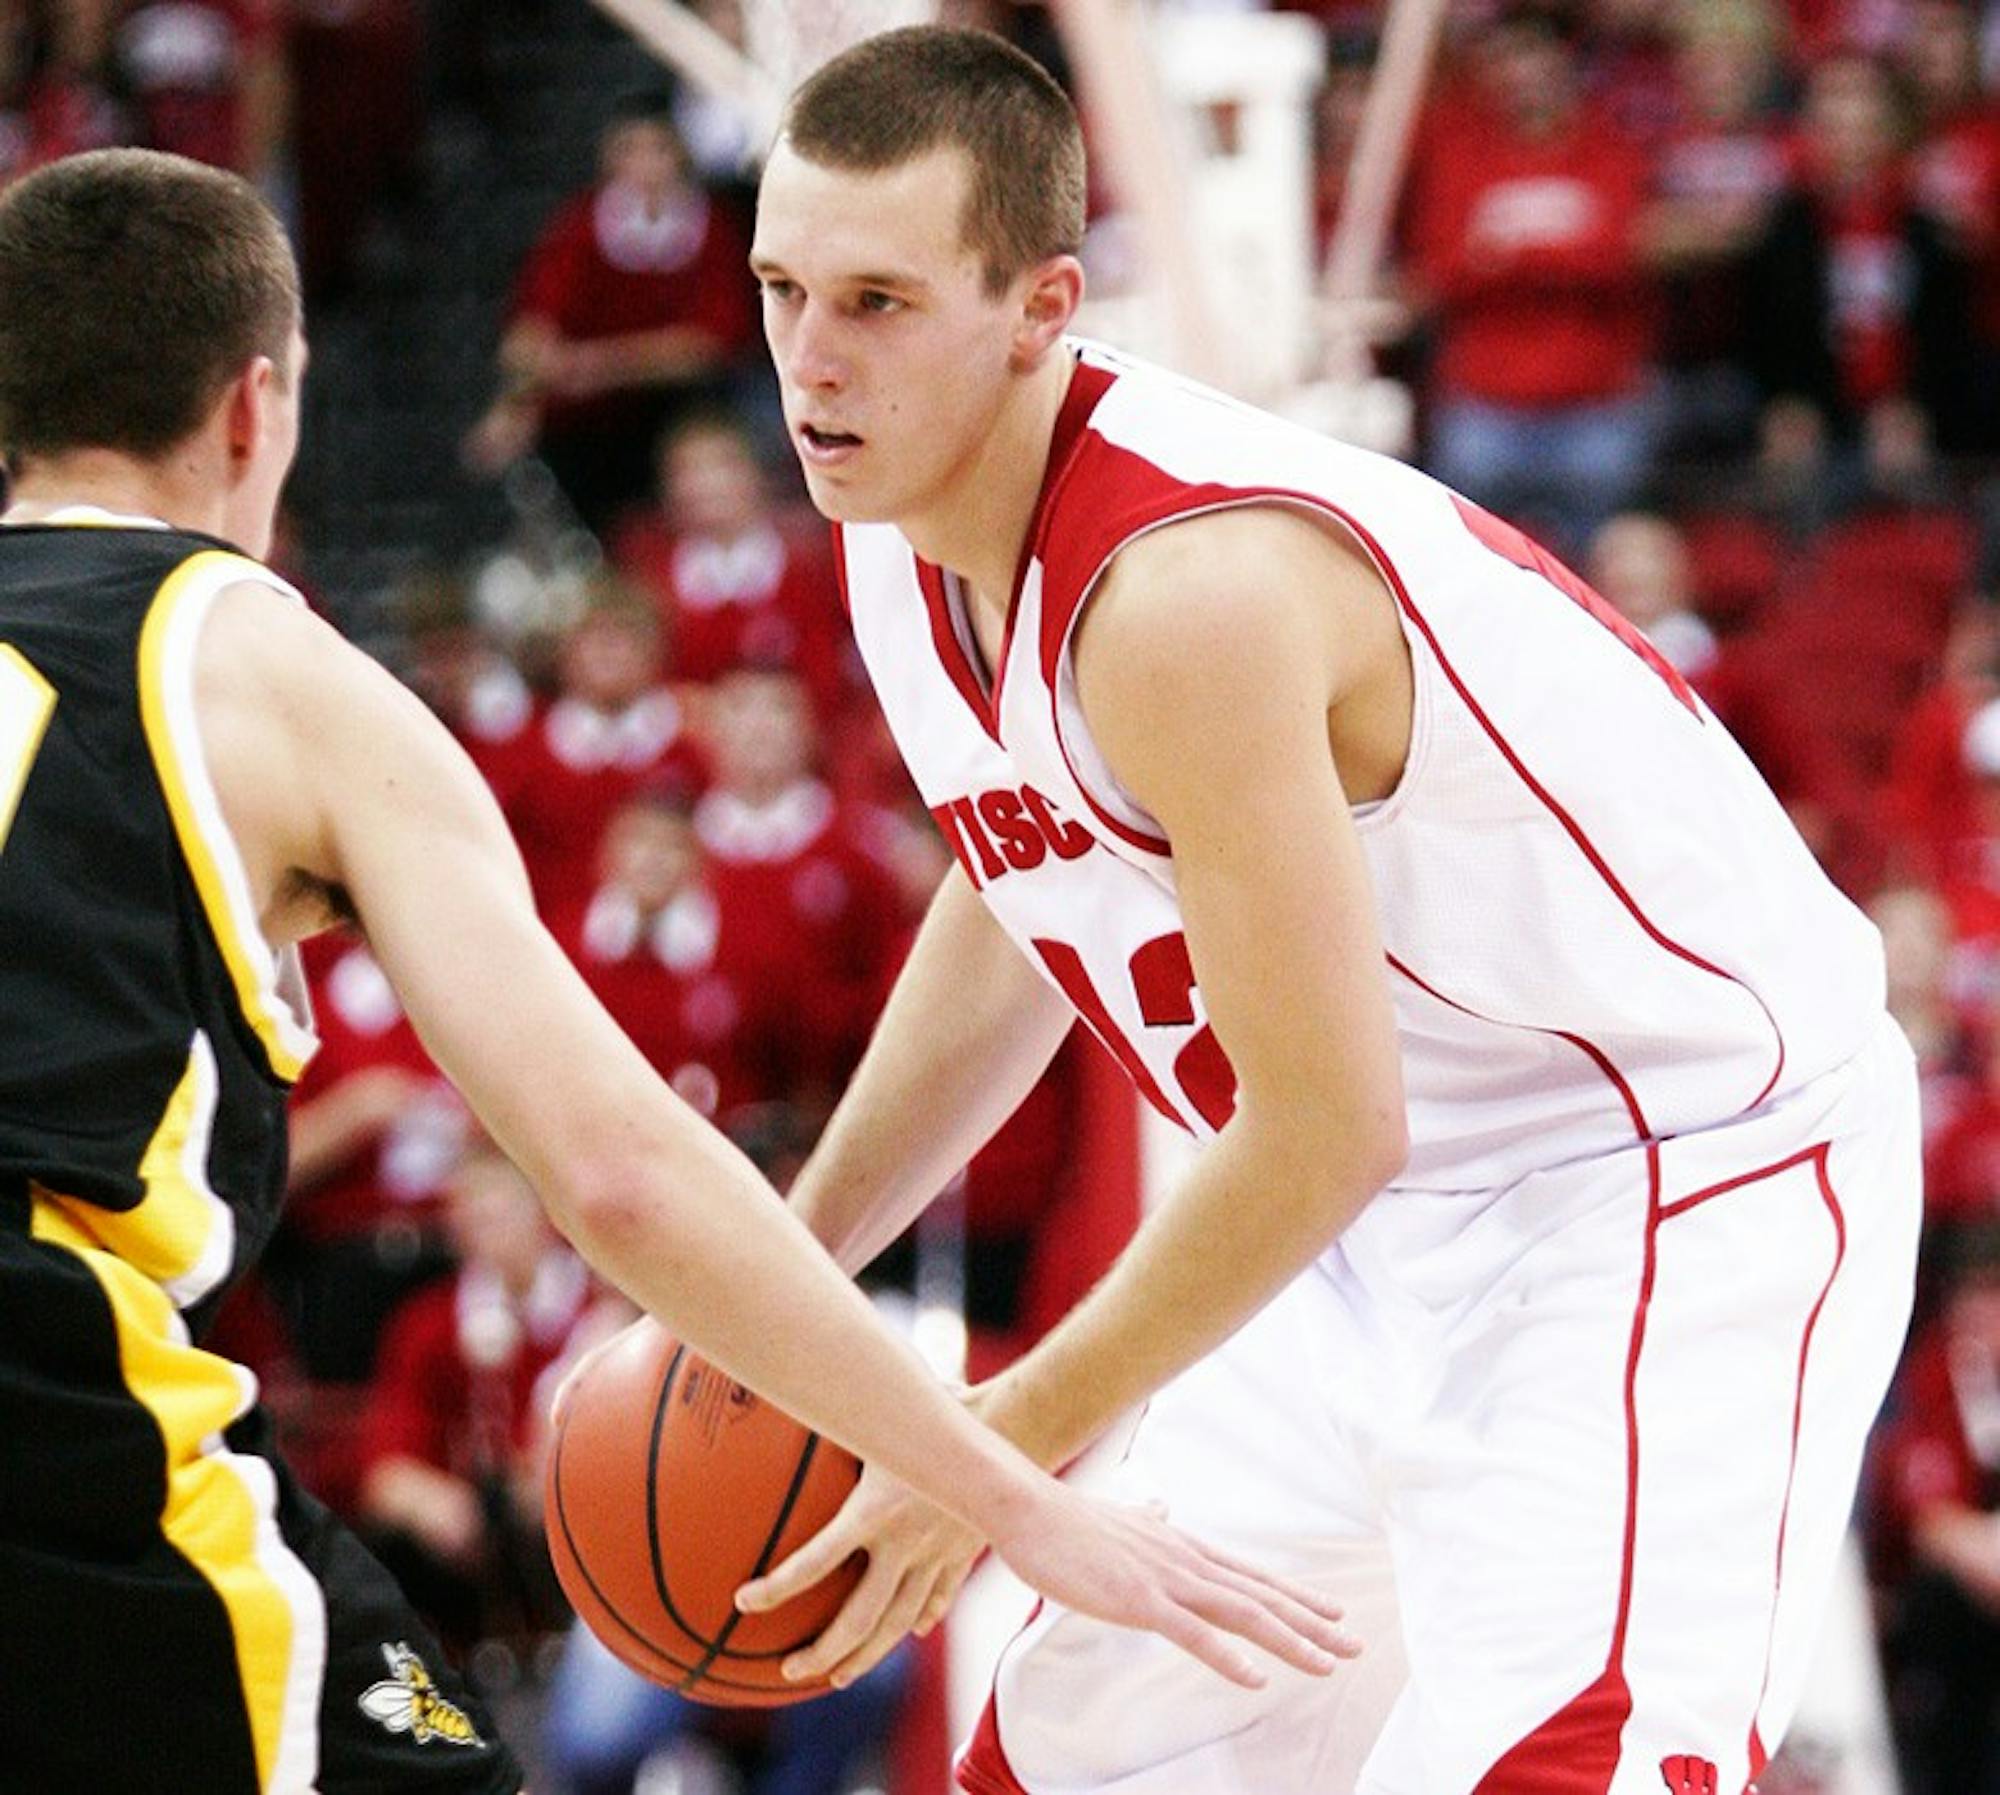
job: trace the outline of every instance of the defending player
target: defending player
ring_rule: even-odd
[[[753,257],[790,428],[814,501],[836,522],[852,626],[911,772],[958,853],[874,1041],[794,1195],[797,1210],[851,1268],[887,1243],[1018,1102],[1076,1015],[1123,1061],[1146,1099],[1206,1144],[1101,1286],[976,1406],[1045,1465],[1061,1464],[1147,1398],[1125,1473],[1182,1519],[1325,1578],[1369,1540],[1392,1556],[1409,1677],[1359,1780],[1369,1795],[1743,1789],[1791,1716],[1872,1419],[1904,1332],[1919,1208],[1912,1056],[1885,1012],[1878,940],[1817,868],[1748,762],[1665,662],[1565,568],[1435,482],[1064,335],[1079,300],[1084,165],[1073,115],[1052,82],[996,39],[932,28],[874,38],[827,65],[795,95],[765,174]],[[1343,1743],[1321,1692],[1287,1681],[1255,1694],[1198,1687],[1160,1652],[1054,1608],[1012,1645],[959,1776],[980,1795],[1326,1795]],[[874,1472],[844,1514],[751,1597],[775,1600],[862,1547],[871,1564],[845,1612],[798,1668],[860,1670],[956,1590],[971,1542]]]
[[[1239,1632],[1300,1665],[1327,1668],[1338,1629],[1265,1580],[1221,1564],[1146,1517],[1082,1505],[982,1430],[924,1374],[735,1152],[654,1079],[535,921],[521,864],[477,775],[418,701],[326,627],[258,563],[295,445],[303,358],[295,268],[275,219],[241,180],[165,156],[110,151],[50,167],[0,198],[0,439],[17,481],[0,539],[0,1616],[0,1784],[45,1795],[517,1789],[519,1772],[373,1561],[272,1460],[251,1377],[197,1344],[222,1292],[268,1237],[283,1181],[285,1091],[314,1045],[287,944],[345,914],[357,918],[432,1051],[597,1268],[734,1374],[963,1511],[1032,1581],[1171,1636],[1233,1676],[1259,1675]]]

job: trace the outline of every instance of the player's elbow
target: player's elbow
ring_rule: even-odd
[[[558,1225],[595,1265],[630,1264],[661,1239],[668,1205],[660,1182],[658,1162],[639,1155],[620,1152],[587,1152],[574,1155],[543,1186],[548,1209]]]

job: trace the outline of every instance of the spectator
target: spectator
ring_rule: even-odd
[[[692,798],[682,787],[662,781],[639,789],[613,814],[601,845],[599,883],[582,907],[551,926],[607,1009],[649,1061],[690,1105],[731,1132],[758,1103],[784,1099],[784,1041],[799,993],[761,980],[744,935],[745,917],[724,910],[708,877],[691,818]]]
[[[666,100],[646,96],[623,105],[602,136],[600,182],[559,211],[531,252],[518,284],[513,313],[499,352],[504,392],[467,442],[473,465],[497,470],[532,447],[543,457],[587,526],[600,533],[647,489],[652,449],[665,420],[694,401],[720,396],[755,345],[755,323],[745,237],[734,217],[694,178]]]
[[[1586,568],[1595,589],[1648,637],[1669,663],[1692,683],[1698,686],[1716,663],[1716,635],[1692,607],[1689,558],[1681,530],[1663,516],[1627,511],[1606,521],[1592,540]]]
[[[1931,883],[1951,880],[1966,849],[1976,852],[1979,831],[1976,772],[1966,756],[1966,731],[1974,715],[2000,692],[2000,616],[1978,598],[1960,605],[1951,625],[1938,678],[1912,702],[1893,739],[1883,800],[1894,861],[1905,875]]]
[[[716,782],[695,810],[695,824],[721,904],[758,923],[758,937],[746,954],[772,984],[793,991],[800,1084],[829,1099],[859,1054],[899,961],[903,930],[901,892],[877,845],[885,827],[871,808],[841,804],[818,770],[820,739],[803,680],[789,669],[748,665],[731,670],[711,694],[709,736]]]
[[[583,613],[561,638],[557,655],[557,694],[516,737],[492,746],[483,763],[527,863],[539,905],[545,915],[566,914],[586,898],[596,874],[600,841],[613,812],[639,787],[664,776],[697,790],[706,782],[706,759],[694,741],[685,706],[667,684],[659,621],[647,599],[619,581],[600,579]]]
[[[2000,451],[2000,111],[1981,88],[1976,15],[1968,0],[1910,0],[1899,46],[1899,62],[1915,104],[1917,137],[1910,161],[1911,196],[1918,211],[1934,223],[1948,251],[1964,265],[1969,283],[1969,382],[1948,397],[1938,420],[1941,441],[1950,450],[1987,456]]]
[[[1431,470],[1481,504],[1550,529],[1564,552],[1576,552],[1602,520],[1631,501],[1645,474],[1650,444],[1648,389],[1654,333],[1651,291],[1637,252],[1648,171],[1641,152],[1586,102],[1576,50],[1555,17],[1516,6],[1501,15],[1478,42],[1477,89],[1455,119],[1433,131],[1430,163],[1416,193],[1412,231],[1413,273],[1434,309],[1437,338],[1430,453]]]
[[[544,1546],[540,1521],[539,1408],[547,1399],[542,1376],[561,1358],[589,1309],[593,1284],[584,1263],[554,1232],[531,1185],[495,1148],[482,1145],[469,1153],[448,1179],[444,1218],[460,1266],[455,1274],[414,1295],[389,1320],[364,1422],[358,1518],[420,1608],[437,1623],[447,1643],[460,1649],[487,1637],[521,1638],[559,1629],[565,1615]]]
[[[116,28],[115,61],[133,108],[140,143],[234,170],[269,187],[279,160],[289,106],[288,83],[284,62],[283,17],[277,0],[139,0]]]
[[[1779,202],[1753,261],[1752,347],[1764,397],[1762,451],[1771,470],[1801,484],[1817,483],[1831,444],[1878,474],[1901,470],[1935,438],[1935,424],[1965,379],[1968,316],[1961,268],[1932,218],[1912,207],[1901,172],[1902,124],[1890,74],[1868,56],[1846,53],[1829,56],[1809,71],[1803,105],[1800,173]]]
[[[1792,171],[1790,149],[1773,110],[1778,80],[1774,41],[1778,26],[1764,0],[1684,0],[1673,16],[1682,113],[1657,152],[1652,203],[1644,226],[1648,256],[1663,282],[1663,449],[1672,455],[1748,454],[1756,444],[1757,394],[1749,370],[1745,332],[1750,259]]]
[[[357,1386],[373,1374],[380,1325],[410,1290],[439,1271],[435,1213],[443,1181],[463,1145],[467,1119],[460,1100],[431,1063],[386,977],[365,944],[333,933],[307,943],[303,955],[322,1045],[295,1088],[291,1113],[288,1206],[282,1233],[266,1262],[266,1274],[289,1320],[304,1371],[318,1383]]]
[[[706,685],[743,661],[790,666],[804,677],[822,722],[832,719],[851,694],[843,669],[839,595],[822,522],[784,517],[773,503],[747,428],[728,413],[709,411],[687,418],[661,438],[656,505],[630,515],[612,540],[612,559],[624,574],[652,596],[674,645],[676,672],[683,679]]]
[[[397,601],[397,622],[406,652],[402,665],[403,676],[447,726],[483,771],[500,766],[535,716],[534,698],[525,678],[474,618],[471,595],[462,579],[435,569],[418,573],[403,586]]]
[[[1955,1236],[1949,1256],[1943,1312],[1912,1348],[1905,1365],[1901,1399],[1877,1450],[1888,1557],[1908,1572],[1894,1592],[1885,1648],[1906,1795],[1984,1795],[2000,1785],[2000,1524],[2000,1224],[1991,1221]]]
[[[42,30],[29,0],[0,0],[0,186],[62,156],[119,143],[127,136],[126,120],[110,93],[106,77],[111,16],[107,3],[82,1],[47,16]]]

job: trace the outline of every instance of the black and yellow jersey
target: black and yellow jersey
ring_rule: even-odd
[[[29,1186],[48,1225],[117,1255],[161,1285],[198,1334],[226,1283],[264,1247],[285,1185],[285,1097],[315,1045],[293,955],[274,954],[262,936],[241,859],[224,823],[204,760],[194,710],[194,649],[210,603],[227,585],[250,580],[270,587],[273,603],[299,602],[291,589],[257,563],[209,538],[93,513],[63,513],[46,524],[0,528],[0,1185]]]

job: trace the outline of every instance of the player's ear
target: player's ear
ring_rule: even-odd
[[[1076,256],[1056,255],[1038,264],[1026,274],[1020,316],[1014,343],[1014,360],[1018,369],[1030,367],[1059,342],[1072,323],[1083,294],[1083,269]]]
[[[259,448],[271,425],[270,414],[275,396],[278,372],[270,356],[258,355],[240,369],[219,403],[224,415],[227,448],[232,463],[240,465],[249,461]]]

